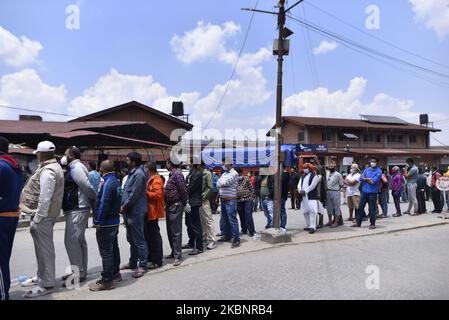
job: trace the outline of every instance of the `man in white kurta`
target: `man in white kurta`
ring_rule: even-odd
[[[309,199],[309,193],[316,190],[321,178],[310,171],[309,167],[304,168],[304,174],[301,178],[298,184],[298,192],[302,195],[302,199],[300,207],[300,210],[305,216],[307,227],[305,230],[312,234],[316,231],[316,226],[317,216],[318,212],[324,213],[325,211],[321,203],[318,199]]]

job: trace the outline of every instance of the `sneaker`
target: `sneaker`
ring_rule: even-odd
[[[400,217],[403,215],[399,213],[395,213],[397,214],[393,214],[393,217]]]
[[[362,227],[357,224],[354,224],[350,227],[356,228],[357,227],[359,228]]]
[[[216,248],[217,246],[215,242],[216,241],[210,241],[207,246],[206,248],[209,250],[212,250]]]
[[[165,259],[174,259],[174,255],[172,254],[168,255],[167,256],[166,254]]]
[[[233,241],[231,247],[231,248],[235,248],[240,246],[240,241]]]
[[[176,258],[173,264],[174,267],[181,265],[181,260],[177,259]]]
[[[224,237],[220,237],[222,238],[218,239],[218,242],[227,242],[231,241],[231,238]]]
[[[281,228],[279,229],[281,233],[286,233],[286,229],[285,228]]]
[[[314,234],[316,230],[312,228],[309,229],[309,234]]]
[[[105,282],[101,280],[99,280],[94,284],[89,286],[89,290],[92,291],[98,292],[99,291],[111,290],[115,288],[113,282],[114,281],[109,282]]]
[[[306,227],[305,229],[304,227],[304,231],[310,231],[310,228]]]
[[[193,245],[192,247],[190,244],[186,244],[182,246],[183,251],[185,249],[193,249]]]
[[[376,226],[374,225],[370,225],[369,228],[371,230],[376,229]]]

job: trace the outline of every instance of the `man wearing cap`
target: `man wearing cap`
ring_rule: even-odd
[[[24,188],[21,195],[20,209],[22,213],[31,215],[32,219],[30,227],[30,232],[33,238],[38,267],[37,274],[37,278],[32,279],[24,284],[24,286],[38,285],[36,287],[26,292],[24,297],[32,298],[51,293],[55,285],[55,252],[53,238],[53,229],[56,218],[60,215],[62,205],[64,190],[64,175],[61,167],[55,158],[55,145],[49,141],[44,141],[39,143],[37,149],[34,153],[37,154],[39,165],[36,171],[30,178]]]
[[[0,139],[0,224],[0,280],[0,300],[9,300],[10,274],[9,264],[16,230],[18,222],[19,214],[18,210],[19,206],[20,195],[23,183],[23,172],[22,168],[15,159],[8,155],[9,141],[1,136]]]
[[[66,223],[65,230],[65,238],[64,240],[66,249],[71,266],[76,266],[79,271],[79,278],[80,282],[85,281],[87,276],[88,254],[87,243],[85,237],[85,231],[87,227],[90,210],[94,207],[96,199],[96,190],[94,190],[89,180],[88,169],[80,162],[81,154],[80,149],[75,146],[67,148],[64,156],[61,160],[61,164],[66,164],[68,169],[65,175],[64,197],[63,208]],[[63,276],[62,280],[66,281],[70,274]]]

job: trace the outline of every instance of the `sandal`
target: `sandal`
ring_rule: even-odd
[[[42,288],[39,286],[27,291],[24,295],[25,298],[35,298],[53,293],[54,292],[54,288],[53,287],[49,288]]]
[[[36,277],[34,277],[25,281],[20,285],[23,287],[30,287],[38,285],[38,278]]]

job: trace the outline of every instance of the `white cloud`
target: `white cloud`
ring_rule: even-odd
[[[170,42],[172,49],[176,55],[177,59],[188,64],[197,61],[201,61],[208,58],[220,56],[226,54],[225,41],[241,30],[240,26],[232,22],[225,22],[222,26],[214,25],[210,23],[206,24],[202,21],[199,21],[195,29],[186,32],[182,37],[175,35]]]
[[[326,88],[318,88],[312,91],[304,91],[286,98],[284,101],[284,116],[300,116],[333,118],[360,119],[360,114],[367,114],[391,116],[395,116],[411,123],[419,124],[419,114],[426,112],[416,107],[414,100],[402,100],[383,93],[376,94],[372,100],[367,103],[363,102],[367,84],[367,80],[362,77],[357,77],[351,80],[347,89],[331,92]],[[442,128],[443,132],[433,135],[449,144],[449,130]],[[429,116],[431,120],[442,119],[446,116],[441,113],[430,112]],[[431,139],[431,145],[439,145],[435,140]]]
[[[31,40],[24,36],[19,38],[14,35],[10,32],[0,26],[0,62],[10,66],[17,67],[21,67],[32,64],[37,62],[37,57],[39,53],[43,47],[38,41]]]
[[[427,28],[435,31],[437,35],[440,40],[444,40],[445,37],[449,35],[449,0],[409,0],[413,7],[413,11],[415,12],[415,17],[417,21],[424,21]]]
[[[36,71],[32,69],[26,69],[19,72],[5,75],[0,78],[0,104],[9,106],[35,109],[39,109],[43,111],[56,112],[63,112],[66,102],[66,90],[64,85],[54,87],[44,83],[41,79]],[[3,119],[17,119],[17,111],[8,111],[8,109],[0,108],[0,117]],[[44,115],[45,119],[50,120],[68,120],[57,116]],[[33,112],[23,111],[19,113],[33,114]]]
[[[210,92],[196,101],[192,107],[193,120],[200,122],[204,126],[210,122],[209,128],[223,129],[228,128],[234,128],[239,125],[247,126],[246,119],[237,117],[237,113],[249,108],[261,105],[271,97],[271,92],[266,88],[267,82],[263,74],[262,63],[270,59],[272,54],[267,48],[261,48],[255,53],[246,53],[240,57],[236,70],[236,75],[233,80],[220,84],[216,84]],[[214,62],[224,63],[233,69],[238,57],[238,52],[227,48],[226,41],[240,32],[241,27],[232,21],[219,26],[199,21],[195,29],[185,32],[182,37],[175,35],[171,41],[172,50],[180,61],[186,63],[191,63],[208,59]],[[219,109],[217,109],[225,92],[228,87],[226,95]],[[243,120],[238,124],[239,120]]]
[[[116,69],[111,69],[109,73],[100,77],[94,85],[83,92],[83,95],[73,99],[70,104],[69,111],[76,115],[84,115],[134,100],[153,106],[157,106],[165,112],[169,112],[171,107],[171,100],[184,99],[188,102],[194,100],[198,93],[185,93],[178,97],[169,97],[165,87],[154,81],[153,77],[149,75],[142,76],[121,74]]]
[[[313,53],[316,55],[329,53],[330,52],[336,49],[339,45],[337,42],[333,41],[329,42],[324,40],[320,42],[319,46],[313,49]]]
[[[304,91],[286,98],[284,102],[284,107],[285,115],[296,116],[314,116],[344,118],[359,118],[359,114],[368,114],[391,115],[396,116],[408,121],[416,123],[420,114],[412,110],[414,104],[414,100],[401,100],[390,96],[384,93],[380,93],[375,96],[371,102],[365,104],[362,100],[364,96],[367,84],[367,80],[362,77],[356,77],[350,81],[349,85],[346,91],[339,90],[331,93],[327,88],[318,88],[312,91]]]

